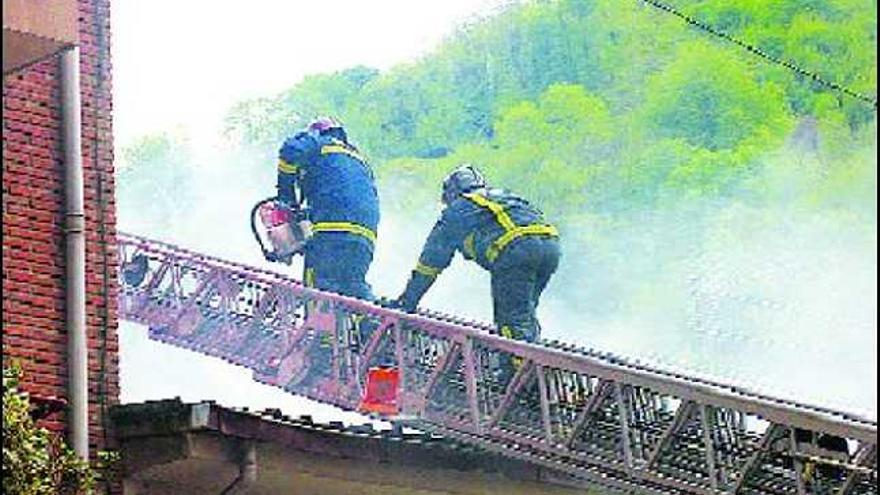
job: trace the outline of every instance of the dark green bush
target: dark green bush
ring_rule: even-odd
[[[18,388],[22,374],[19,366],[3,367],[3,493],[9,495],[76,495],[92,493],[96,484],[97,471],[106,461],[115,459],[115,454],[104,452],[99,453],[99,465],[94,465],[76,456],[60,436],[37,425],[31,415],[31,408],[29,396]]]

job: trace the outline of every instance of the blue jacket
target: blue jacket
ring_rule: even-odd
[[[461,252],[465,259],[474,261],[487,270],[491,271],[495,260],[510,243],[525,235],[559,237],[555,227],[544,223],[542,212],[523,199],[503,189],[480,189],[461,195],[445,208],[429,235],[406,289],[400,299],[406,309],[413,309],[436,278],[450,263],[456,251]]]
[[[354,146],[329,136],[316,137],[305,132],[300,132],[285,141],[279,152],[278,177],[278,196],[280,200],[292,204],[305,203],[310,212],[310,219],[313,223],[316,236],[331,232],[335,235],[348,233],[369,243],[372,249],[379,220],[379,202],[373,172],[369,165]]]

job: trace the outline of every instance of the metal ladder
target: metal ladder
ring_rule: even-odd
[[[877,423],[843,412],[771,397],[736,386],[650,367],[618,356],[551,342],[531,344],[501,338],[490,326],[424,310],[411,315],[367,302],[305,287],[297,280],[269,271],[215,258],[143,237],[118,234],[119,318],[148,326],[151,339],[216,357],[253,370],[254,380],[349,410],[357,410],[363,398],[367,370],[378,365],[394,366],[399,370],[398,415],[388,419],[550,468],[560,474],[594,486],[634,493],[671,494],[877,494]],[[514,372],[499,373],[499,362],[518,362]]]

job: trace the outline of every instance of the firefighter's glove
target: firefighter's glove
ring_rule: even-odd
[[[400,309],[409,313],[413,313],[424,295],[434,282],[435,277],[430,277],[416,271],[414,271],[408,282],[406,287],[403,292],[397,299]]]
[[[376,303],[385,308],[403,311],[409,313],[414,313],[416,304],[409,304],[405,303],[403,296],[394,299],[386,298],[380,298]]]
[[[378,306],[389,309],[400,309],[400,305],[398,300],[386,297],[382,297],[378,298],[375,302]]]
[[[409,297],[405,294],[403,294],[395,300],[394,304],[398,309],[408,313],[415,313],[418,302]]]
[[[294,219],[300,210],[300,207],[294,198],[286,199],[280,197],[276,199],[277,205],[293,213],[293,217]]]
[[[281,263],[289,266],[292,262],[293,255],[289,255],[284,257],[279,257],[276,253],[272,252],[265,252],[264,257],[267,261],[275,263]]]
[[[293,221],[300,222],[305,220],[309,220],[310,216],[310,210],[307,208],[303,208],[291,208],[294,213],[293,217]]]
[[[384,308],[402,311],[410,313],[414,313],[417,302],[407,302],[408,300],[405,293],[396,298],[392,298],[382,297],[377,300],[376,304]]]

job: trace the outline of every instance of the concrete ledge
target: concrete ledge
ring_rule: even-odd
[[[548,484],[554,475],[539,467],[459,444],[429,434],[405,434],[399,430],[374,430],[370,425],[346,426],[339,423],[318,424],[307,417],[291,418],[272,410],[256,412],[226,408],[209,402],[185,404],[176,399],[117,406],[110,411],[113,430],[122,454],[126,493],[139,494],[180,493],[244,493],[255,494],[286,493],[334,495],[351,495],[355,493],[410,494],[471,494],[498,493],[521,494],[584,494],[583,486],[577,489]],[[248,482],[244,482],[245,473],[250,473]]]

